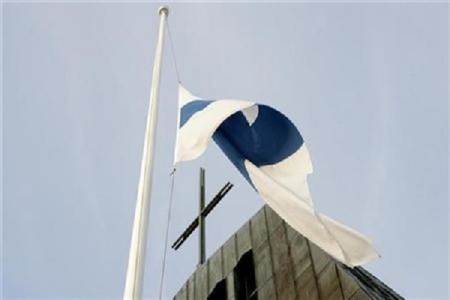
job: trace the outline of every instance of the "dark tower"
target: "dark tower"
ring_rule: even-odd
[[[361,267],[350,269],[336,261],[301,235],[295,231],[266,205],[247,222],[221,247],[203,264],[198,267],[174,297],[175,300],[257,300],[330,299],[334,300],[345,299],[404,299],[399,295]]]

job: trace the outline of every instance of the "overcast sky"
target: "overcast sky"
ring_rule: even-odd
[[[448,299],[449,242],[448,207],[448,3],[213,3],[172,3],[169,18],[181,80],[194,94],[208,98],[240,98],[269,104],[285,113],[300,129],[310,150],[315,169],[310,178],[311,191],[318,210],[360,231],[372,238],[383,257],[365,267],[407,299]],[[4,298],[121,299],[123,292],[137,189],[158,20],[156,3],[3,3],[2,180],[2,278]],[[194,218],[198,207],[198,168],[206,167],[208,199],[229,180],[236,186],[207,218],[207,256],[211,254],[263,205],[262,201],[215,145],[211,144],[205,155],[193,162],[183,164],[177,172],[170,242],[174,240]],[[150,300],[158,294],[175,134],[177,86],[174,64],[166,42],[161,87],[156,160],[144,294]],[[177,252],[169,251],[165,295],[172,297],[197,266],[197,238],[195,234]]]

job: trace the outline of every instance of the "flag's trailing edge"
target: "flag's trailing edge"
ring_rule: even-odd
[[[205,100],[194,96],[180,85],[179,90],[179,107],[177,139],[175,153],[175,163],[191,160],[199,157],[206,149],[211,137],[230,160],[270,207],[292,227],[322,249],[341,262],[351,267],[364,264],[379,256],[368,238],[328,217],[315,211],[308,188],[307,177],[313,170],[308,150],[300,133],[292,122],[281,113],[270,107],[249,101],[235,100]]]

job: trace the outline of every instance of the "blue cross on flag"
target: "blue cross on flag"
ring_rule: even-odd
[[[225,99],[221,100],[207,100],[194,96],[180,85],[179,90],[179,125],[175,153],[175,163],[192,160],[198,157],[206,150],[208,143],[212,138],[228,158],[271,208],[293,228],[336,259],[350,267],[364,264],[380,256],[369,239],[356,231],[316,211],[313,205],[307,181],[307,177],[313,170],[308,150],[300,133],[292,122],[280,112],[268,106],[249,101]]]

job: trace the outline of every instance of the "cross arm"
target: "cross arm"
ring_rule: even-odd
[[[234,186],[229,181],[216,195],[201,212],[202,217],[206,217],[231,189]],[[186,229],[178,238],[173,244],[171,247],[175,250],[178,250],[184,242],[192,233],[198,226],[199,221],[197,216]]]

